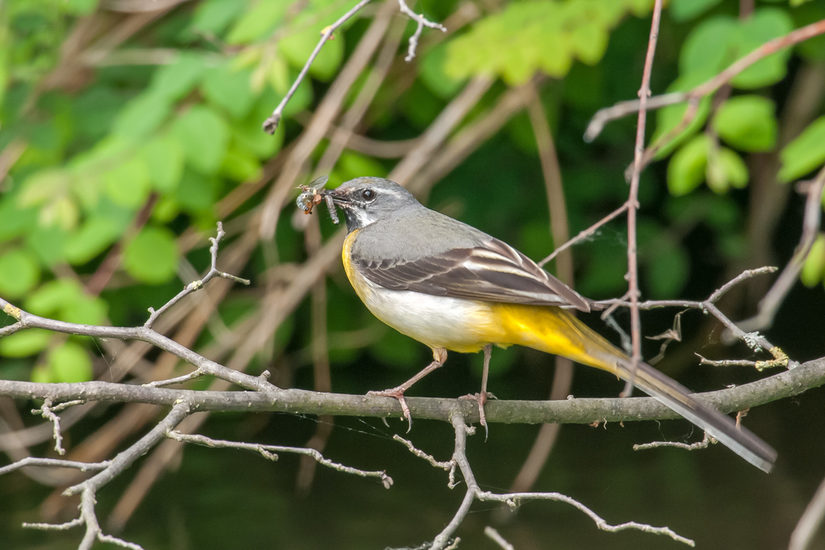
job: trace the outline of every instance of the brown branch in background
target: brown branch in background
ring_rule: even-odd
[[[523,88],[527,111],[535,137],[545,183],[553,244],[569,241],[569,231],[566,204],[558,158],[551,130],[535,84],[531,83]],[[557,439],[561,424],[542,424],[525,460],[510,487],[510,492],[520,492],[528,490],[532,487],[544,467]],[[573,378],[573,361],[556,355],[554,374],[549,395],[550,400],[562,399],[569,395]],[[557,276],[567,285],[574,287],[573,258],[570,250],[560,254],[556,263]]]
[[[825,478],[820,484],[813,497],[808,504],[791,535],[788,550],[807,550],[811,548],[811,543],[819,528],[825,515]]]
[[[415,177],[415,181],[410,187],[417,192],[427,189],[450,173],[455,168],[483,143],[502,128],[515,114],[525,108],[521,88],[512,88],[500,95],[492,108],[482,115],[462,128],[446,142],[444,146],[433,152],[433,156],[421,168]],[[539,85],[545,81],[545,77],[535,76],[531,82]]]
[[[312,340],[311,348],[314,390],[321,392],[330,392],[332,388],[329,357],[329,350],[327,326],[327,300],[326,281],[320,280],[315,283],[311,292],[311,309],[312,325],[311,336]],[[306,496],[311,487],[318,462],[315,456],[305,455],[301,459],[295,482],[297,491]],[[318,418],[316,425],[315,432],[305,446],[321,453],[326,446],[334,425],[334,417],[326,415]],[[310,256],[318,251],[323,243],[319,225],[319,218],[314,216],[305,230],[306,253]]]
[[[763,330],[771,326],[777,311],[797,279],[805,260],[816,238],[820,224],[821,214],[821,202],[825,185],[825,165],[819,172],[814,180],[805,184],[803,192],[807,195],[802,226],[802,234],[793,255],[788,263],[767,293],[759,303],[759,309],[756,315],[738,324],[745,331]]]
[[[493,79],[486,76],[478,76],[473,78],[451,102],[444,108],[421,136],[416,147],[412,150],[397,164],[387,179],[400,182],[411,190],[415,192],[420,191],[423,180],[418,177],[420,169],[430,163],[433,155],[445,142],[452,131],[477,104],[493,83]]]
[[[676,92],[649,98],[646,104],[646,109],[656,109],[667,106],[700,99],[716,91],[754,63],[778,51],[825,33],[825,20],[821,20],[792,31],[785,35],[766,42],[748,54],[733,63],[717,75],[687,92]],[[599,135],[607,122],[623,117],[638,111],[642,108],[641,97],[640,100],[623,101],[607,108],[601,109],[593,116],[584,134],[585,141],[592,141]]]
[[[638,304],[640,296],[638,276],[637,241],[637,223],[638,197],[640,175],[643,168],[641,163],[644,150],[647,104],[650,93],[650,81],[658,36],[662,4],[661,0],[656,0],[652,16],[650,33],[639,95],[639,107],[636,136],[634,148],[634,167],[631,175],[627,214],[628,239],[627,248],[627,262],[628,296],[630,303],[630,315],[632,350],[630,357],[632,373],[623,390],[623,396],[631,395],[634,381],[635,370],[641,359],[641,342],[642,336],[640,314]]]

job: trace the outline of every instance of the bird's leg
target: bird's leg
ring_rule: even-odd
[[[440,367],[446,362],[447,356],[447,350],[443,348],[432,348],[433,354],[433,361],[426,367],[405,382],[393,388],[380,391],[368,391],[367,396],[377,396],[392,397],[398,400],[401,407],[404,418],[408,421],[408,432],[411,430],[412,422],[411,414],[405,399],[404,394],[410,387],[430,373]]]
[[[488,427],[484,407],[489,396],[495,399],[494,395],[490,394],[486,391],[489,372],[489,367],[491,358],[492,344],[486,344],[483,348],[484,355],[481,388],[480,394],[471,394],[461,397],[463,398],[472,399],[476,401],[478,405],[480,424],[485,428],[485,442],[488,435]]]

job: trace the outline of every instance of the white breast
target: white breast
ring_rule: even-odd
[[[491,331],[495,332],[492,321],[492,314],[488,305],[483,302],[440,296],[435,296],[409,291],[390,290],[379,287],[363,277],[358,277],[358,281],[353,284],[356,291],[369,310],[379,319],[400,332],[417,340],[431,347],[438,347],[461,352],[477,352],[486,344],[491,342]]]

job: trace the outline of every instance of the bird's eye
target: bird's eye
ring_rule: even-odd
[[[366,189],[362,190],[361,195],[363,199],[364,200],[370,202],[375,199],[376,194],[374,190],[367,188],[369,189]]]

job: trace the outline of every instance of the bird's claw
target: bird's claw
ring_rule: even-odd
[[[408,424],[407,434],[411,431],[412,423],[412,418],[411,413],[405,399],[403,390],[396,388],[378,391],[370,391],[365,395],[369,396],[390,397],[397,400],[402,410],[403,417],[407,420]]]

